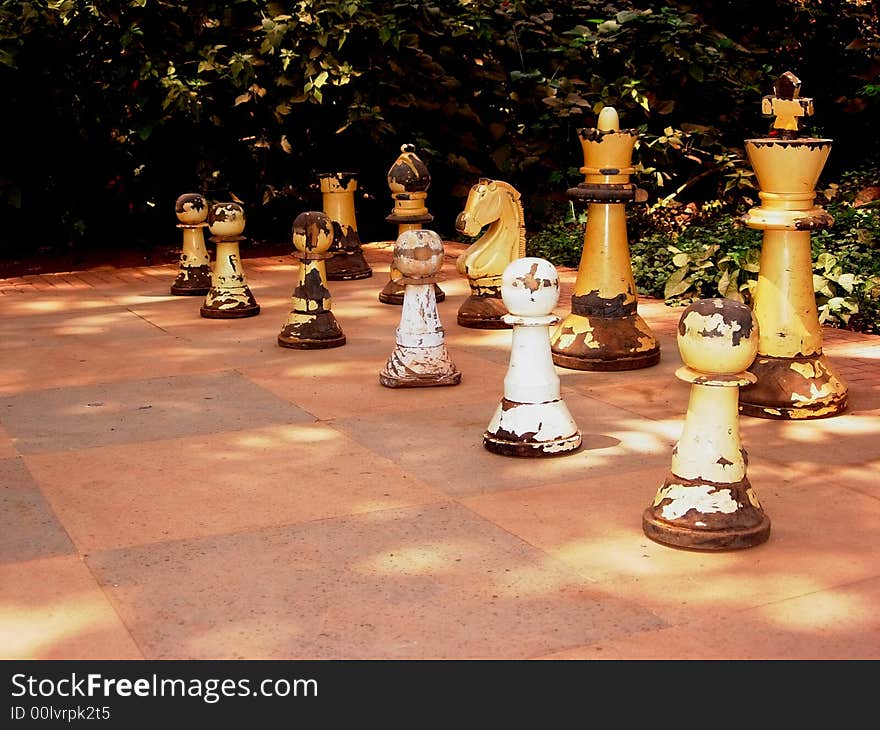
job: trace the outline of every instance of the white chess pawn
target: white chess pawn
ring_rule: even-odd
[[[402,232],[395,242],[393,266],[403,275],[397,280],[405,286],[405,290],[399,325],[396,331],[396,347],[379,376],[380,384],[389,387],[412,387],[456,385],[460,382],[461,374],[449,357],[444,340],[444,331],[439,318],[434,285],[438,280],[445,253],[442,241],[437,233],[423,228]]]
[[[582,444],[581,434],[561,396],[560,380],[553,363],[550,345],[550,327],[560,320],[551,312],[558,302],[560,294],[558,275],[554,266],[544,259],[526,256],[509,263],[502,274],[501,297],[509,313],[502,317],[513,328],[509,368],[504,380],[504,395],[483,436],[483,444],[487,450],[501,455],[535,457],[560,455],[575,452]]]

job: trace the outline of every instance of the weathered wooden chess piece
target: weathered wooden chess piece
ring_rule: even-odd
[[[210,259],[205,243],[204,230],[207,225],[208,205],[203,196],[197,193],[187,193],[178,197],[175,203],[175,211],[178,222],[177,227],[182,229],[183,235],[182,249],[180,254],[178,275],[170,288],[172,294],[185,296],[198,295],[203,296],[207,294],[211,285],[211,274]]]
[[[503,316],[506,323],[512,327],[511,352],[508,370],[504,380],[504,395],[483,436],[484,447],[489,451],[507,456],[543,457],[568,454],[580,449],[582,437],[561,395],[560,380],[553,365],[550,349],[549,328],[560,320],[551,312],[558,302],[560,290],[557,271],[553,265],[541,258],[525,257],[510,262],[503,271],[500,288],[503,302],[509,312]]]
[[[571,312],[559,325],[551,337],[553,360],[559,366],[577,370],[614,371],[644,368],[655,365],[660,360],[660,348],[649,326],[638,314],[638,302],[627,238],[625,203],[646,200],[646,193],[628,181],[635,171],[630,158],[639,133],[636,129],[621,130],[616,109],[607,106],[600,112],[596,128],[579,130],[585,164],[581,169],[586,181],[566,192],[573,201],[588,204],[583,248],[571,302]]]
[[[406,287],[399,325],[396,330],[396,346],[379,376],[380,384],[392,388],[458,385],[462,375],[450,358],[445,345],[444,334],[436,304],[434,285],[438,279],[445,253],[442,241],[437,233],[422,228],[403,232],[397,239],[394,249],[394,264],[401,273],[400,281]]]
[[[333,241],[330,249],[331,257],[326,260],[327,279],[332,281],[343,280],[359,280],[372,276],[372,271],[364,256],[358,231],[355,206],[355,194],[358,184],[357,174],[352,172],[332,172],[318,174],[322,198],[323,212],[330,218],[334,230]]]
[[[461,326],[479,329],[502,329],[510,326],[503,317],[507,312],[501,294],[501,279],[507,265],[515,259],[524,257],[526,253],[525,222],[520,193],[512,186],[504,181],[482,178],[470,189],[464,209],[456,218],[456,229],[464,235],[475,236],[485,228],[483,235],[469,246],[456,260],[457,271],[468,279],[471,293],[458,309],[457,322]]]
[[[216,244],[217,248],[213,270],[211,287],[200,310],[201,317],[210,318],[241,318],[254,316],[260,314],[260,306],[256,301],[247,283],[240,256],[240,242],[246,239],[241,235],[245,227],[245,214],[242,206],[236,202],[214,203],[209,209],[207,220],[209,229],[212,235],[209,240]]]
[[[431,183],[431,178],[427,166],[416,153],[416,147],[411,144],[403,144],[401,148],[401,153],[387,173],[387,182],[392,194],[394,205],[392,212],[386,217],[386,221],[397,224],[397,236],[408,230],[424,229],[433,219],[425,204],[428,189]],[[401,275],[392,263],[389,273],[389,280],[378,295],[380,301],[387,304],[399,305],[403,303],[405,287],[400,281]],[[445,300],[445,294],[436,282],[434,288],[436,302]]]
[[[292,309],[277,339],[280,346],[298,349],[319,349],[337,347],[345,344],[346,338],[331,309],[331,296],[327,286],[325,260],[332,255],[328,251],[332,242],[333,226],[328,216],[322,212],[308,211],[298,215],[293,223],[292,238],[295,248],[293,256],[300,260],[298,282],[292,296]]]
[[[774,419],[813,419],[834,416],[846,410],[848,397],[847,387],[823,353],[822,334],[814,292],[811,253],[811,232],[830,227],[834,220],[824,209],[815,204],[815,188],[831,149],[832,139],[801,136],[803,118],[813,113],[812,99],[800,97],[800,80],[787,71],[776,82],[773,95],[765,96],[762,103],[763,114],[774,117],[770,137],[746,140],[746,150],[758,181],[761,205],[750,210],[742,219],[746,226],[764,231],[753,309],[762,329],[757,356],[749,371],[757,376],[757,383],[743,388],[740,403],[741,412],[746,415]]]
[[[771,523],[746,475],[747,455],[740,440],[738,406],[739,388],[757,380],[747,369],[754,359],[758,348],[759,326],[748,306],[730,299],[703,299],[688,306],[680,316],[677,340],[684,367],[678,369],[676,377],[691,384],[690,398],[681,437],[673,451],[671,470],[643,515],[643,531],[651,539],[670,546],[702,550],[729,550],[751,547],[768,540]]]

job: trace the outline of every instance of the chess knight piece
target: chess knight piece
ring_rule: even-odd
[[[400,282],[406,287],[399,325],[396,331],[396,347],[379,376],[380,384],[392,388],[458,385],[462,376],[449,357],[444,340],[444,331],[439,318],[434,290],[445,254],[443,244],[438,234],[429,230],[418,229],[403,232],[397,239],[394,249],[394,265],[401,274]]]
[[[212,235],[209,240],[216,244],[217,248],[212,276],[212,285],[200,310],[201,317],[210,318],[241,318],[255,316],[260,313],[260,306],[256,301],[247,283],[240,256],[240,241],[245,240],[241,234],[245,227],[245,217],[244,210],[240,204],[232,202],[214,204],[210,207],[207,219],[209,229]]]
[[[337,347],[345,344],[346,338],[331,309],[331,297],[327,285],[325,261],[331,255],[328,251],[332,243],[333,227],[329,217],[322,212],[311,211],[298,214],[293,225],[292,236],[295,249],[293,255],[300,260],[298,283],[292,295],[293,307],[277,339],[280,346],[298,349],[319,349]]]
[[[598,116],[597,128],[579,130],[585,163],[581,169],[586,181],[567,191],[571,200],[588,204],[583,250],[571,302],[571,312],[559,325],[551,338],[553,361],[561,367],[580,370],[613,371],[636,369],[655,365],[660,360],[660,348],[651,330],[637,312],[637,295],[632,271],[626,227],[625,203],[646,200],[646,193],[628,181],[635,170],[631,163],[632,150],[638,137],[637,130],[620,130],[617,110],[606,106]]]
[[[178,222],[177,227],[183,230],[182,250],[179,259],[179,269],[177,277],[170,287],[171,293],[175,295],[207,295],[211,285],[211,271],[209,255],[205,244],[204,229],[207,225],[208,206],[202,195],[197,193],[186,193],[177,198],[175,205],[175,211]]]
[[[425,164],[416,153],[414,144],[405,144],[401,146],[401,153],[387,173],[387,180],[394,203],[394,208],[385,220],[397,224],[397,236],[409,230],[424,229],[426,224],[434,220],[424,203],[431,183],[430,174]],[[378,295],[380,303],[399,305],[403,303],[405,286],[400,283],[401,274],[392,264],[389,274],[389,280]],[[445,297],[443,290],[435,282],[434,287],[436,302],[444,301]]]
[[[372,270],[365,260],[357,227],[354,198],[358,183],[356,173],[346,172],[335,172],[318,174],[323,203],[323,212],[330,218],[334,229],[333,242],[330,249],[331,256],[326,262],[327,280],[359,280],[372,276]]]
[[[519,192],[506,182],[482,178],[471,188],[464,209],[456,218],[456,229],[465,235],[474,236],[486,227],[484,234],[468,247],[456,260],[457,271],[468,279],[471,294],[460,306],[457,318],[458,325],[479,329],[502,329],[510,326],[503,317],[507,312],[501,294],[501,279],[506,266],[515,259],[525,257],[526,245],[524,215]]]
[[[504,380],[504,395],[483,436],[484,447],[491,452],[507,456],[541,457],[568,454],[580,449],[582,437],[561,396],[560,380],[552,361],[548,329],[560,319],[551,313],[560,296],[558,274],[552,264],[542,258],[526,257],[512,261],[503,271],[501,283],[501,297],[509,313],[503,315],[505,323],[513,328],[509,368]]]
[[[757,383],[743,388],[740,406],[742,414],[773,419],[813,419],[837,415],[847,408],[847,388],[822,351],[822,333],[815,299],[811,253],[811,232],[831,227],[833,218],[814,202],[816,183],[830,152],[832,140],[801,136],[803,118],[813,113],[812,99],[800,97],[800,81],[788,71],[775,82],[773,95],[765,96],[762,102],[762,113],[775,117],[769,137],[745,140],[746,151],[758,181],[761,206],[750,209],[743,219],[745,225],[763,231],[758,281],[754,296],[753,310],[761,328],[758,354],[749,371],[757,376]]]
[[[676,377],[691,384],[690,398],[681,437],[673,451],[671,470],[643,515],[643,531],[651,539],[670,546],[702,550],[727,550],[751,547],[767,541],[770,531],[770,523],[746,474],[747,455],[740,441],[738,405],[739,388],[754,382],[757,378],[747,371],[758,349],[759,326],[748,306],[730,299],[701,299],[686,308],[680,316],[677,341],[684,366],[676,370]]]

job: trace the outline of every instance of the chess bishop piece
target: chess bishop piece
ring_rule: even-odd
[[[318,174],[323,204],[323,211],[331,220],[333,227],[333,241],[330,249],[331,257],[325,261],[327,277],[331,281],[364,279],[372,276],[372,270],[364,258],[357,226],[354,195],[358,185],[357,174],[350,172],[335,172]]]
[[[503,316],[506,323],[512,327],[509,368],[504,380],[504,395],[483,436],[484,447],[491,452],[507,456],[541,457],[568,454],[578,450],[582,443],[582,436],[561,396],[560,381],[552,360],[549,341],[550,329],[560,319],[551,312],[558,302],[560,291],[557,271],[553,265],[541,258],[525,257],[513,261],[502,271],[501,296],[509,312]]]
[[[256,301],[247,283],[240,256],[240,241],[245,240],[241,234],[245,227],[245,217],[244,210],[240,204],[233,202],[213,204],[209,209],[207,220],[209,229],[212,234],[209,240],[216,245],[217,249],[212,274],[212,283],[200,311],[201,317],[212,318],[241,318],[255,316],[260,313],[260,306]]]
[[[325,261],[331,255],[328,251],[332,242],[333,226],[328,216],[322,212],[311,211],[298,214],[293,224],[292,237],[295,248],[293,255],[300,260],[298,282],[292,296],[292,309],[277,339],[280,346],[298,349],[317,349],[337,347],[345,344],[346,338],[331,309],[331,297],[327,285]]]
[[[182,229],[183,235],[182,249],[180,254],[178,275],[170,288],[171,294],[184,296],[191,295],[205,296],[211,288],[211,271],[209,255],[205,244],[204,229],[207,225],[208,206],[202,195],[197,193],[187,193],[178,197],[175,203],[175,211],[178,222],[177,227]]]
[[[379,376],[380,384],[392,388],[458,385],[462,375],[449,357],[444,340],[444,331],[439,318],[434,290],[445,254],[442,241],[437,233],[422,228],[401,233],[394,246],[394,265],[401,274],[400,281],[405,287],[400,320],[396,332],[396,346]]]
[[[585,164],[580,170],[585,176],[585,181],[566,192],[573,201],[588,204],[583,248],[571,302],[571,312],[559,325],[551,337],[552,360],[561,367],[580,370],[611,371],[638,369],[655,365],[660,360],[660,348],[651,330],[637,312],[637,294],[633,276],[626,227],[625,202],[643,202],[647,194],[628,181],[635,170],[631,163],[632,151],[638,136],[637,130],[620,130],[618,114],[613,107],[605,107],[599,114],[597,128],[579,130]]]
[[[757,352],[760,327],[748,306],[732,299],[701,299],[686,308],[679,319],[677,342],[684,366],[677,370],[676,377],[692,385],[682,434],[673,451],[671,470],[643,515],[643,531],[651,540],[675,547],[703,550],[730,550],[755,546],[769,539],[770,523],[746,474],[747,455],[740,441],[738,405],[739,387],[755,382],[755,376],[747,371]]]
[[[847,387],[823,353],[822,334],[814,292],[810,232],[831,227],[833,218],[814,202],[816,184],[831,150],[832,140],[801,135],[802,119],[813,112],[812,99],[800,97],[800,81],[788,71],[776,82],[773,95],[765,96],[762,103],[763,114],[775,117],[770,137],[746,140],[746,151],[757,178],[761,205],[748,211],[742,220],[747,226],[763,231],[758,280],[754,295],[753,308],[761,330],[757,356],[749,371],[757,376],[757,383],[743,388],[739,407],[744,415],[775,419],[813,419],[834,416],[846,410],[848,397]]]
[[[468,247],[456,260],[456,270],[468,279],[471,293],[458,310],[457,321],[460,326],[479,329],[501,329],[510,327],[503,318],[507,311],[501,298],[501,279],[506,266],[512,261],[526,255],[526,244],[524,215],[519,192],[506,182],[483,178],[471,187],[464,209],[456,218],[456,229],[465,235],[474,236],[485,228],[483,235]]]
[[[433,216],[428,211],[425,201],[431,182],[431,178],[427,167],[417,154],[415,146],[411,144],[401,145],[401,153],[387,173],[387,182],[392,194],[394,208],[385,220],[391,223],[397,224],[397,236],[409,230],[424,229],[426,224],[433,221]],[[389,280],[378,295],[379,301],[388,304],[399,305],[403,303],[405,287],[400,281],[402,275],[392,264],[389,274]],[[436,282],[434,288],[436,302],[445,300],[445,294]]]

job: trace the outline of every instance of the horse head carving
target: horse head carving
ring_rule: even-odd
[[[505,268],[513,260],[524,257],[526,252],[525,223],[520,193],[507,182],[482,178],[470,190],[464,209],[456,218],[456,229],[465,235],[475,236],[485,229],[484,233],[456,259],[456,267],[459,273],[467,277],[471,288],[471,297],[462,306],[459,312],[459,324],[479,328],[499,328],[507,326],[500,319],[506,311],[499,303],[501,278]],[[474,301],[489,299],[499,301]]]

